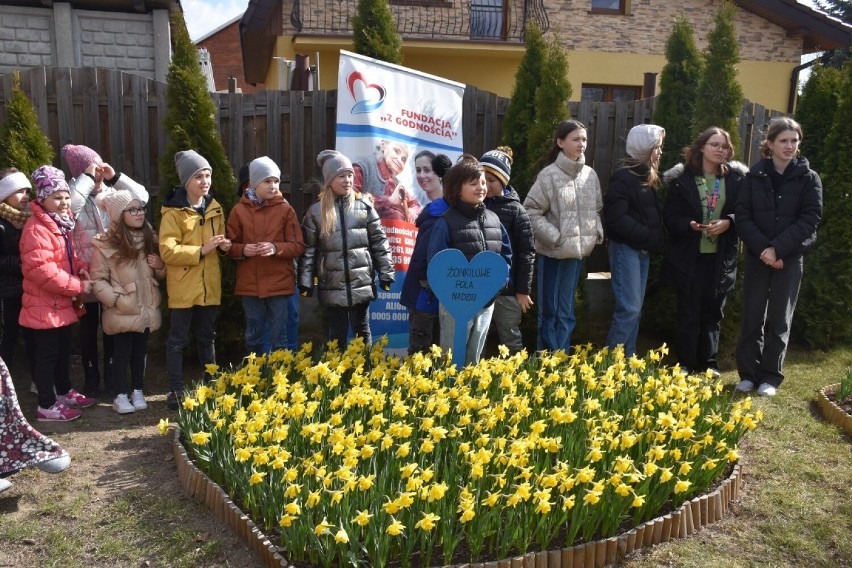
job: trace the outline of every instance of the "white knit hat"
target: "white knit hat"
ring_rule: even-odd
[[[4,201],[13,194],[22,189],[32,189],[32,185],[28,177],[22,172],[14,172],[0,180],[0,202]]]
[[[637,159],[642,159],[648,155],[659,142],[665,131],[662,127],[651,124],[641,124],[633,127],[629,132],[626,141],[626,153],[630,156]]]
[[[96,204],[107,213],[112,223],[118,223],[123,213],[131,202],[135,199],[134,195],[129,191],[125,190],[119,190],[111,192],[99,194],[96,199]]]

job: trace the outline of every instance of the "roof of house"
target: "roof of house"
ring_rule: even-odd
[[[790,37],[802,37],[802,54],[845,48],[852,45],[852,26],[800,3],[795,0],[735,0],[736,4],[745,9],[786,30]],[[251,0],[240,22],[240,32],[246,81],[252,84],[265,81],[266,71],[274,48],[276,36],[281,34],[281,0]]]
[[[180,0],[70,0],[63,3],[70,3],[75,9],[117,12],[148,13],[156,9],[170,9],[174,7],[180,8]],[[53,8],[54,0],[1,0],[0,5],[18,6],[42,8]]]
[[[241,20],[243,14],[240,14],[220,25],[214,29],[206,33],[202,36],[194,40],[193,43],[198,44],[206,40],[228,27],[237,22]]]

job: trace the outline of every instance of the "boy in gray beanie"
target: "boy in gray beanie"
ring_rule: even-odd
[[[171,189],[165,197],[162,209],[159,236],[160,255],[167,268],[167,285],[170,313],[170,329],[166,344],[166,364],[170,391],[167,398],[169,409],[177,410],[183,395],[183,381],[182,370],[183,352],[189,341],[190,328],[194,321],[200,362],[204,365],[215,363],[215,323],[221,298],[221,277],[219,255],[228,253],[232,244],[225,236],[225,220],[223,208],[210,194],[212,169],[208,161],[192,149],[175,153],[175,161],[182,186]]]

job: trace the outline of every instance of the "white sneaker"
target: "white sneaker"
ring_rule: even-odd
[[[135,412],[135,407],[129,402],[127,394],[120,394],[114,399],[113,408],[117,413],[122,414],[126,414]]]
[[[37,468],[47,473],[58,473],[63,471],[69,467],[71,463],[71,456],[66,454],[67,455],[57,458],[35,464]]]
[[[145,410],[148,406],[145,400],[142,390],[137,389],[132,391],[131,396],[132,405],[135,410]]]
[[[752,381],[748,380],[742,380],[736,385],[735,390],[742,392],[749,392],[755,389],[755,385]]]
[[[776,395],[777,389],[773,386],[767,383],[763,383],[758,387],[757,391],[759,395],[771,397]]]
[[[0,478],[0,493],[12,487],[12,483],[11,482],[4,478]]]

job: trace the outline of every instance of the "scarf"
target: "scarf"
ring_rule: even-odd
[[[0,203],[0,218],[5,219],[18,229],[21,229],[26,221],[33,213],[27,209],[23,210],[19,210],[5,203]]]

